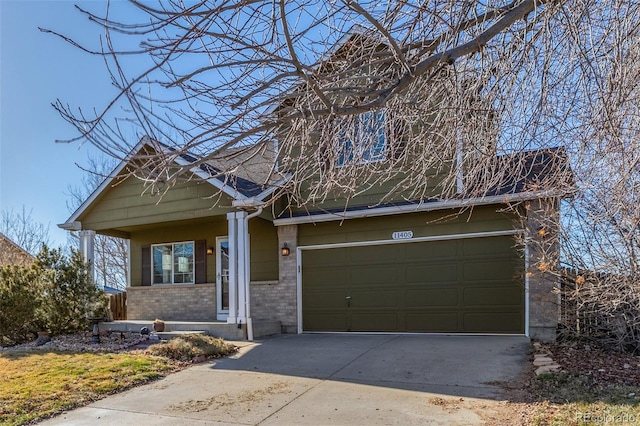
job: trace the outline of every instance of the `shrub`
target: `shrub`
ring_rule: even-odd
[[[90,277],[82,256],[75,250],[68,258],[59,250],[50,250],[45,246],[36,258],[34,265],[42,277],[42,290],[43,301],[39,313],[40,323],[43,329],[53,334],[64,334],[76,332],[87,328],[87,317],[104,317],[107,305],[107,299],[103,292],[97,289]]]
[[[0,268],[0,346],[7,346],[31,339],[38,330],[37,312],[41,305],[40,277],[33,267],[6,265]]]
[[[174,338],[168,341],[153,345],[148,348],[147,352],[153,355],[166,357],[177,360],[186,361],[196,358],[218,358],[228,355],[237,351],[237,347],[224,341],[223,339],[210,336],[191,334],[186,335]]]
[[[79,252],[73,252],[71,256],[65,256],[60,249],[51,250],[44,246],[42,250],[30,266],[4,266],[0,268],[0,343],[4,346],[23,342],[33,338],[37,331],[47,331],[53,334],[73,333],[87,328],[87,317],[104,316],[107,304],[107,300],[103,292],[97,289],[90,278],[86,267]]]

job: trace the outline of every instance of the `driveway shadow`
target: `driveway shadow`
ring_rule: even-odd
[[[529,339],[523,336],[489,336],[348,334],[303,334],[299,335],[282,335],[256,342],[245,344],[238,355],[217,361],[210,368],[220,370],[255,372],[355,383],[399,389],[444,394],[453,396],[501,399],[507,397],[503,384],[516,382],[531,368],[528,354],[530,346]]]

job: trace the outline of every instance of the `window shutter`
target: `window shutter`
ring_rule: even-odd
[[[388,143],[388,148],[390,151],[391,158],[398,159],[403,155],[405,149],[406,143],[404,140],[404,127],[402,119],[389,113],[386,123],[386,139]]]
[[[151,246],[142,246],[142,262],[141,275],[142,273],[141,282],[142,286],[151,286]]]
[[[207,279],[206,274],[206,263],[207,259],[206,248],[206,240],[196,240],[194,249],[195,259],[195,283],[197,284],[206,283]]]

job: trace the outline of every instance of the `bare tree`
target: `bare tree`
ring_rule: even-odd
[[[39,253],[44,245],[50,245],[49,229],[51,225],[39,223],[32,218],[33,209],[27,211],[24,205],[21,209],[18,213],[13,210],[2,210],[0,217],[0,232],[8,237],[15,243],[30,254],[34,256]]]
[[[128,245],[125,239],[98,234],[95,238],[94,247],[94,265],[95,281],[103,287],[107,286],[116,289],[125,290],[127,285],[128,267]],[[84,168],[85,172],[79,185],[75,186],[69,186],[67,190],[71,198],[67,203],[70,212],[76,210],[103,181],[107,178],[116,165],[116,160],[104,156],[94,157],[89,156],[87,167]],[[77,246],[77,236],[70,234],[71,244]]]
[[[140,156],[141,167],[133,173],[149,181],[175,182],[192,167],[175,168],[173,161],[178,154],[194,153],[195,162],[223,164],[221,175],[241,170],[241,158],[261,156],[277,158],[269,178],[257,183],[284,182],[271,200],[286,198],[292,207],[311,206],[333,196],[348,200],[378,185],[388,188],[387,200],[419,201],[431,199],[483,198],[513,183],[513,176],[527,175],[526,150],[563,147],[570,159],[575,182],[550,172],[535,185],[542,191],[569,185],[582,191],[564,205],[568,211],[557,239],[562,243],[564,259],[550,259],[589,269],[603,268],[631,278],[638,266],[638,170],[639,149],[640,7],[638,0],[501,0],[357,1],[353,0],[197,1],[165,0],[154,6],[133,0],[128,4],[145,18],[128,22],[128,10],[108,8],[104,15],[78,9],[106,31],[98,49],[67,40],[106,61],[117,93],[111,103],[96,111],[77,110],[59,100],[53,105],[79,132],[71,141],[86,139],[110,155],[122,159],[137,141],[126,137],[132,131],[173,148]],[[388,133],[391,146],[379,161],[371,161],[379,130]],[[374,129],[358,147],[345,148],[344,141],[361,132],[364,125]],[[514,154],[523,161],[501,161],[501,154]],[[147,61],[145,68],[131,62],[133,56]],[[628,292],[638,292],[637,285],[629,285]]]

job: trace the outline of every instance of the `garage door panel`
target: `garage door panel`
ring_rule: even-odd
[[[309,287],[327,288],[336,287],[341,288],[348,284],[348,279],[350,271],[348,267],[315,267],[309,269],[307,272],[308,276],[312,277],[314,285]]]
[[[357,331],[515,333],[524,333],[524,290],[523,285],[524,261],[513,247],[515,242],[511,236],[499,236],[428,242],[402,242],[394,244],[303,250],[302,263],[302,326],[304,331]],[[352,301],[347,304],[348,295]]]
[[[347,248],[336,248],[338,249],[324,250],[318,250],[313,252],[313,266],[322,266],[331,265],[332,267],[336,265],[348,265]]]
[[[376,245],[374,246],[352,247],[351,246],[347,252],[348,260],[352,265],[387,263],[393,263],[397,257],[397,250],[394,246],[393,248],[387,245]]]
[[[405,270],[407,283],[447,282],[455,282],[458,277],[458,271],[457,264],[449,262],[450,263],[430,264],[411,264],[406,266]]]
[[[393,332],[399,330],[398,314],[394,312],[390,313],[379,312],[377,313],[359,313],[355,310],[351,315],[351,331],[384,331]]]
[[[440,288],[420,289],[410,289],[405,292],[405,307],[410,308],[444,307],[449,307],[453,308],[457,307],[459,302],[458,289],[452,288],[438,287]]]
[[[481,255],[485,256],[489,254],[496,256],[505,255],[510,256],[514,256],[514,249],[515,241],[511,238],[471,238],[462,240],[462,253],[466,256]]]
[[[481,287],[465,288],[464,291],[463,302],[465,307],[482,306],[513,306],[518,307],[522,305],[522,290],[512,284],[511,286],[493,287]]]
[[[485,312],[465,313],[463,323],[464,330],[468,332],[501,333],[512,333],[514,334],[523,333],[524,327],[522,320],[522,314],[519,310],[512,312]]]
[[[351,292],[350,291],[351,301],[350,307],[355,310],[359,308],[398,308],[398,299],[396,290],[390,290],[355,291]]]
[[[306,330],[323,331],[331,331],[335,332],[348,330],[349,328],[348,319],[346,313],[336,312],[332,312],[316,313],[310,312],[304,315],[304,326]]]
[[[403,246],[406,260],[411,261],[417,260],[420,261],[426,258],[436,259],[456,257],[458,249],[458,241],[452,240],[442,241],[432,242],[428,244],[415,243],[401,244]]]
[[[346,297],[348,296],[347,291],[343,289],[340,289],[336,291],[309,291],[303,294],[303,304],[307,306],[322,306],[338,308],[346,307],[347,300]]]
[[[482,261],[464,262],[463,269],[463,279],[466,281],[513,281],[514,276],[516,273],[516,266],[515,262],[501,262],[497,260],[492,260],[490,261]]]
[[[448,332],[457,331],[461,328],[459,326],[458,313],[446,312],[444,313],[410,313],[406,315],[406,331],[411,332]]]
[[[397,275],[397,271],[394,265],[389,266],[384,266],[354,267],[349,271],[350,279],[350,283],[355,286],[364,285],[368,286],[371,285],[383,284],[392,285],[395,281]]]

